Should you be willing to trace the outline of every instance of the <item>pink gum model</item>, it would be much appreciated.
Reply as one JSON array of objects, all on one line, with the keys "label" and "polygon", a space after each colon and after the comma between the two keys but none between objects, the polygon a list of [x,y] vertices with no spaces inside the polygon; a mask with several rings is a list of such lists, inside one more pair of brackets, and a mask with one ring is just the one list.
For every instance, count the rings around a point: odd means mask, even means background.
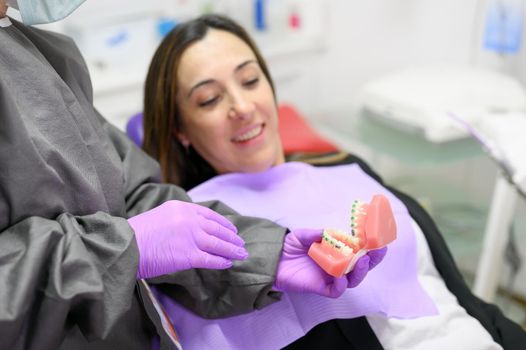
[{"label": "pink gum model", "polygon": [[370,250],[378,249],[385,246],[396,239],[396,224],[389,201],[385,196],[379,194],[374,196],[370,204],[362,203],[358,202],[353,205],[351,224],[353,234],[352,235],[340,230],[328,229],[324,230],[321,242],[313,243],[308,251],[308,255],[324,270],[329,274],[336,277],[340,277],[350,272],[358,259]]}]

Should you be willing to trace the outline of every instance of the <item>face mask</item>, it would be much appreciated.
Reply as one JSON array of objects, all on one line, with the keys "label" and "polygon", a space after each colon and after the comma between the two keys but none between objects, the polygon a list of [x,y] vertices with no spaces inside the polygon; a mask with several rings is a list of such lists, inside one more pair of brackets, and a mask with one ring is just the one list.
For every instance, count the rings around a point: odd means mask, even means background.
[{"label": "face mask", "polygon": [[66,17],[82,4],[86,0],[6,0],[6,4],[10,7],[18,9],[20,13],[23,23],[28,25],[52,23]]}]

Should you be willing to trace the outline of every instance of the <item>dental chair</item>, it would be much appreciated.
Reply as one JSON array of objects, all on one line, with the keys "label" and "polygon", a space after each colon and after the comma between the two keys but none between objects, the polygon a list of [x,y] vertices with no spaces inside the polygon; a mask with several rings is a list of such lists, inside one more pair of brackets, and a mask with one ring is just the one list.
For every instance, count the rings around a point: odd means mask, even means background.
[{"label": "dental chair", "polygon": [[143,137],[144,139],[143,118],[143,113],[139,112],[131,117],[128,121],[126,125],[126,132],[128,136],[134,143],[140,147],[142,147]]},{"label": "dental chair", "polygon": [[[279,131],[285,154],[289,160],[301,160],[308,156],[332,153],[339,151],[337,147],[319,135],[308,123],[304,117],[300,114],[296,108],[288,104],[282,104],[278,107],[279,121]],[[130,118],[126,126],[126,133],[138,146],[142,146],[142,142],[144,137],[143,122],[143,115],[142,112],[134,115]]]}]

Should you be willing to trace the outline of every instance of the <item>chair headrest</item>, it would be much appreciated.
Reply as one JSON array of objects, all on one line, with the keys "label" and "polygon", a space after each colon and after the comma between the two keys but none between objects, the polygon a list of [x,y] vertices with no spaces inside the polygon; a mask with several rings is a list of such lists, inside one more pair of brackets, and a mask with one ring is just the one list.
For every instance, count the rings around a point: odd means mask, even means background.
[{"label": "chair headrest", "polygon": [[143,113],[141,112],[132,116],[128,121],[126,127],[126,132],[129,137],[140,147],[142,147],[143,137],[144,139],[143,118]]}]

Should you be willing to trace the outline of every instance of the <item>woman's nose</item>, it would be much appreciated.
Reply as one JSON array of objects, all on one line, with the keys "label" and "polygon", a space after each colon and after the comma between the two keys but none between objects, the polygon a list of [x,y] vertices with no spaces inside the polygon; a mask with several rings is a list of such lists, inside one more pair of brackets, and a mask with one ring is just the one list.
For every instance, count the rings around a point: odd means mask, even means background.
[{"label": "woman's nose", "polygon": [[229,111],[229,116],[233,118],[239,118],[244,119],[252,117],[255,109],[254,103],[246,96],[242,93],[237,93],[232,96],[232,100],[231,107]]}]

